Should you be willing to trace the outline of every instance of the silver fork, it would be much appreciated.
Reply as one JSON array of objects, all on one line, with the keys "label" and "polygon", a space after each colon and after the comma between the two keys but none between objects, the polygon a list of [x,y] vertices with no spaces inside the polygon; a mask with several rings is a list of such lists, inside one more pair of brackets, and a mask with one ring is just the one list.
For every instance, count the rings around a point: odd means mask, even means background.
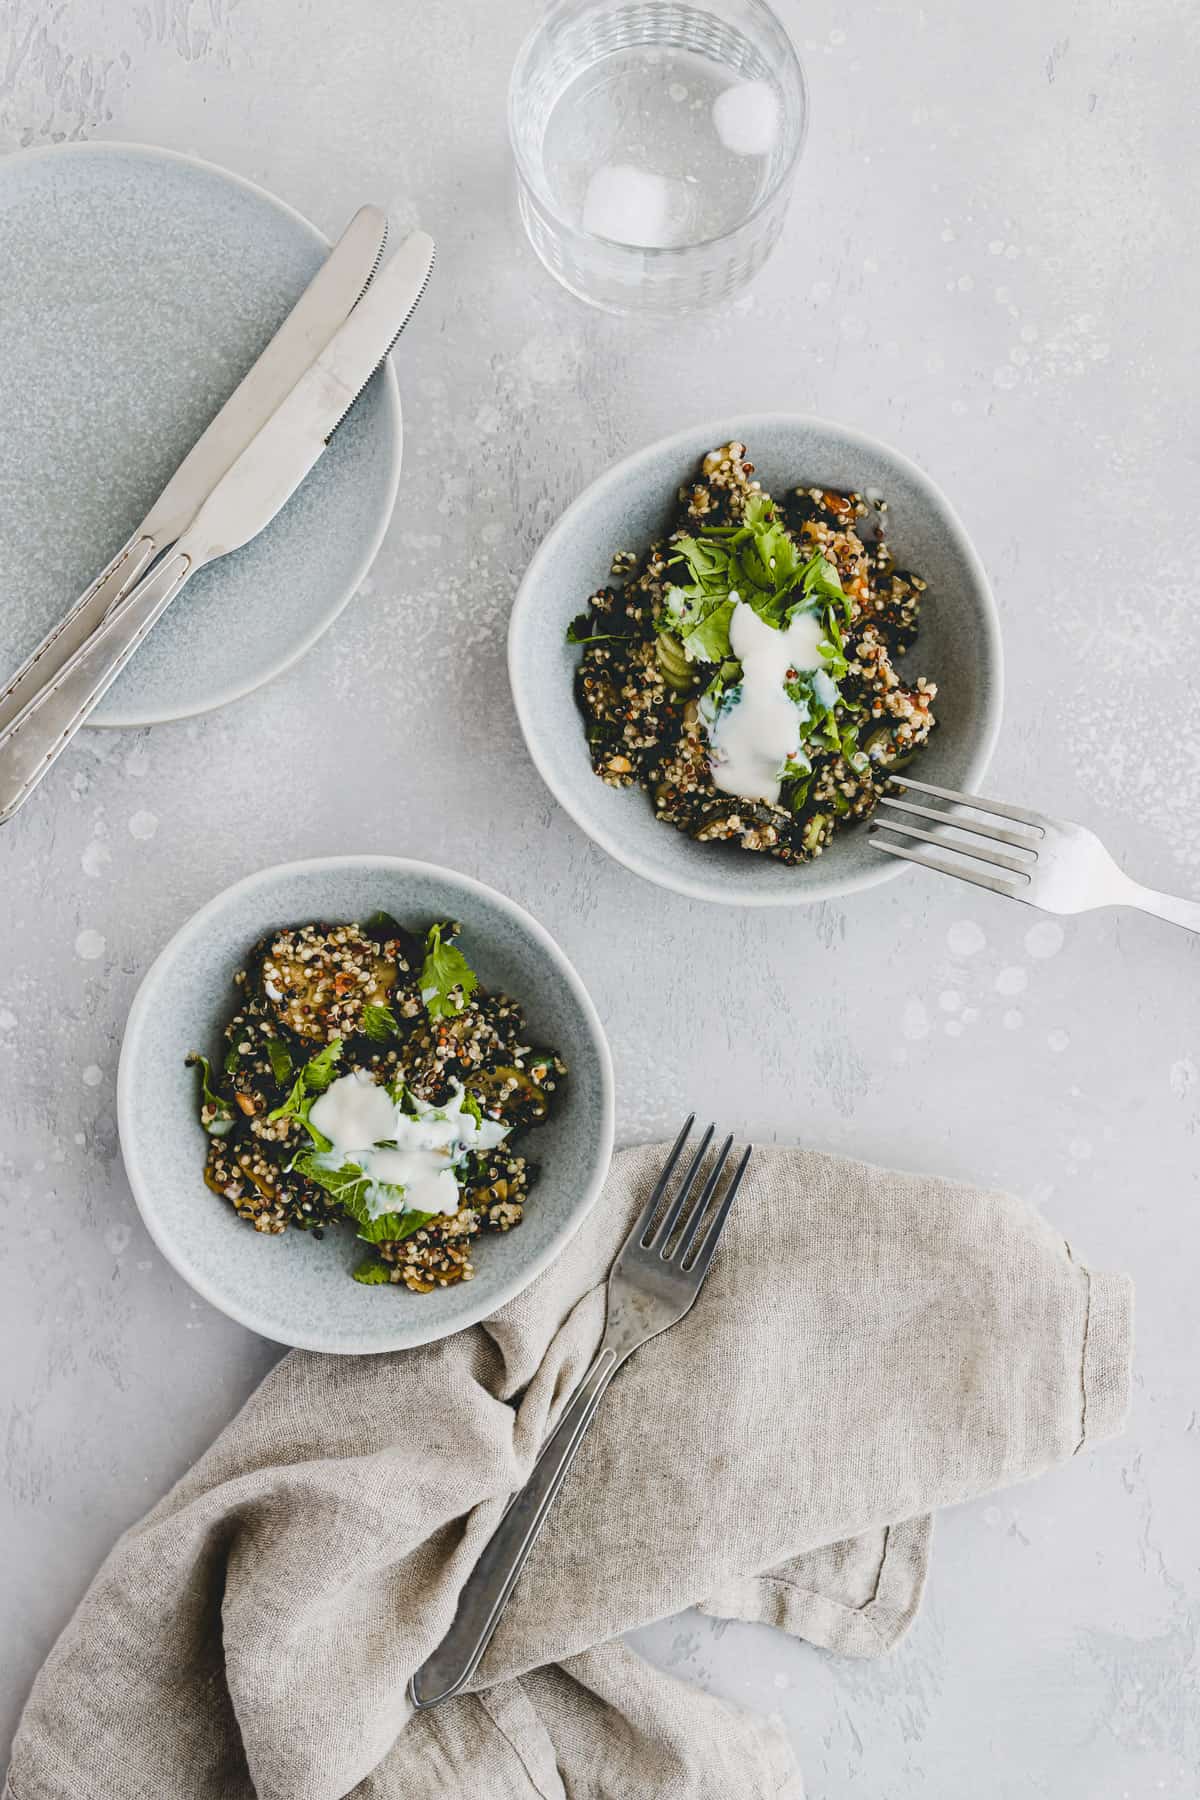
[{"label": "silver fork", "polygon": [[727,1136],[690,1210],[684,1215],[698,1182],[716,1128],[707,1126],[680,1186],[657,1219],[695,1121],[692,1114],[681,1130],[650,1198],[618,1254],[609,1276],[606,1326],[597,1354],[556,1428],[543,1447],[525,1486],[514,1496],[459,1595],[456,1616],[445,1638],[411,1679],[410,1696],[417,1709],[431,1708],[461,1691],[477,1669],[552,1504],[613,1377],[636,1349],[680,1320],[694,1305],[752,1154],[746,1148],[713,1211],[713,1205],[734,1139]]},{"label": "silver fork", "polygon": [[881,851],[1053,913],[1066,915],[1111,906],[1131,906],[1200,933],[1200,903],[1144,887],[1123,872],[1097,837],[1087,828],[1029,810],[899,776],[892,778],[892,787],[942,803],[933,805],[893,794],[882,796],[871,829],[871,842]]}]

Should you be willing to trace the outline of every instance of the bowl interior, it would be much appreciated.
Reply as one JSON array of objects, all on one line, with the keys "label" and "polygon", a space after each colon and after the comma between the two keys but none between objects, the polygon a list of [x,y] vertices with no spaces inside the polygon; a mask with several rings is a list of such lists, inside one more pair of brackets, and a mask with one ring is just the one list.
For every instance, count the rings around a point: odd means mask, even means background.
[{"label": "bowl interior", "polygon": [[593,774],[572,684],[580,652],[565,642],[566,627],[596,589],[608,583],[612,554],[623,549],[639,552],[663,532],[673,517],[675,494],[707,450],[732,439],[743,441],[765,490],[778,495],[800,484],[881,493],[888,503],[887,535],[899,562],[928,580],[919,636],[902,667],[911,680],[924,673],[938,684],[938,727],[913,772],[935,782],[971,789],[986,768],[1000,718],[1002,667],[994,603],[981,564],[947,500],[923,472],[900,454],[845,427],[803,417],[768,415],[693,427],[634,454],[600,477],[566,512],[535,555],[516,599],[510,630],[510,673],[516,706],[531,754],[556,798],[597,842],[641,876],[696,897],[742,904],[791,904],[830,897],[887,880],[903,867],[870,848],[864,830],[847,830],[813,863],[796,868],[723,844],[699,844],[656,820],[643,790],[611,790]]},{"label": "bowl interior", "polygon": [[[599,1191],[612,1150],[612,1077],[607,1045],[589,998],[563,954],[535,921],[494,891],[450,871],[393,858],[361,858],[296,864],[264,871],[220,895],[180,929],[148,973],[131,1012],[121,1055],[119,1101],[122,1150],[136,1200],[160,1249],[193,1286],[221,1310],[276,1341],[322,1350],[356,1352],[396,1349],[446,1335],[489,1314],[533,1278],[572,1233]],[[349,1225],[328,1231],[322,1242],[291,1229],[278,1237],[257,1234],[203,1185],[206,1140],[197,1118],[197,1073],[183,1064],[190,1049],[214,1056],[236,1000],[232,979],[258,938],[274,927],[314,920],[359,921],[380,908],[413,924],[440,916],[462,920],[464,948],[486,988],[506,992],[524,1006],[532,1043],[558,1049],[570,1071],[562,1102],[548,1123],[523,1141],[542,1171],[519,1229],[480,1240],[474,1280],[419,1296],[399,1286],[366,1287],[349,1278],[365,1252]]]}]

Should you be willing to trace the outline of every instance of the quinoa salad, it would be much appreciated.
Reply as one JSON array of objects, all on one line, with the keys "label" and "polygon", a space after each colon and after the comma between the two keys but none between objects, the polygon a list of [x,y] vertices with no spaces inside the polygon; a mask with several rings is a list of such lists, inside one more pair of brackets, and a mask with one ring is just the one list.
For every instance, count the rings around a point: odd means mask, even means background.
[{"label": "quinoa salad", "polygon": [[208,1135],[205,1184],[258,1232],[276,1235],[295,1228],[321,1238],[330,1226],[352,1224],[365,1249],[353,1279],[366,1284],[401,1284],[418,1294],[472,1278],[474,1240],[518,1226],[536,1170],[516,1144],[551,1115],[567,1072],[556,1053],[528,1046],[521,1010],[512,1000],[485,992],[457,942],[460,926],[437,921],[416,933],[379,913],[363,924],[308,923],[261,940],[235,981],[239,999],[215,1064],[194,1052],[187,1060],[200,1070],[200,1121]]},{"label": "quinoa salad", "polygon": [[611,787],[644,786],[660,819],[700,841],[725,841],[793,864],[822,854],[839,827],[866,819],[895,773],[925,744],[934,726],[935,684],[921,676],[910,686],[895,665],[915,640],[925,581],[896,567],[885,541],[886,502],[818,487],[797,487],[777,502],[763,491],[742,443],[730,442],[704,456],[696,481],[683,487],[672,532],[641,555],[623,549],[612,558],[613,583],[594,594],[567,634],[583,650],[575,684],[596,774]]}]

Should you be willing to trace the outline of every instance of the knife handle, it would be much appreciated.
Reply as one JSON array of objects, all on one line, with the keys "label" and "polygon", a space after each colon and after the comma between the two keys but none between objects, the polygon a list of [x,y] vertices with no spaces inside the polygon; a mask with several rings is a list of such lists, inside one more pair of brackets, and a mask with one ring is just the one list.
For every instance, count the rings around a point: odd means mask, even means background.
[{"label": "knife handle", "polygon": [[0,824],[11,818],[64,749],[192,573],[193,558],[176,548],[150,573],[144,576],[117,606],[111,604],[107,614],[49,682],[42,686],[0,733]]},{"label": "knife handle", "polygon": [[149,536],[135,532],[18,669],[0,692],[0,732],[5,730],[19,717],[40,689],[52,680],[121,597],[139,579],[161,547]]}]

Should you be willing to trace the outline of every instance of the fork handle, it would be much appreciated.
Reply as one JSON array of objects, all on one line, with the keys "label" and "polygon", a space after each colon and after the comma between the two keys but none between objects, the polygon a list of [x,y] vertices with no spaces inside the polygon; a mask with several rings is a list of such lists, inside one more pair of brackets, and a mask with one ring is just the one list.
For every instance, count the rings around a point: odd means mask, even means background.
[{"label": "fork handle", "polygon": [[194,569],[191,557],[175,548],[109,611],[75,652],[0,732],[0,824],[10,819],[82,725]]},{"label": "fork handle", "polygon": [[611,1344],[603,1344],[554,1431],[544,1446],[526,1483],[512,1500],[459,1594],[455,1617],[444,1639],[411,1678],[410,1696],[417,1709],[428,1709],[460,1692],[475,1672],[507,1604],[526,1561],[575,1456],[593,1420],[606,1389],[624,1358]]},{"label": "fork handle", "polygon": [[1194,932],[1200,933],[1200,902],[1160,892],[1135,883],[1127,903],[1156,916]]}]

